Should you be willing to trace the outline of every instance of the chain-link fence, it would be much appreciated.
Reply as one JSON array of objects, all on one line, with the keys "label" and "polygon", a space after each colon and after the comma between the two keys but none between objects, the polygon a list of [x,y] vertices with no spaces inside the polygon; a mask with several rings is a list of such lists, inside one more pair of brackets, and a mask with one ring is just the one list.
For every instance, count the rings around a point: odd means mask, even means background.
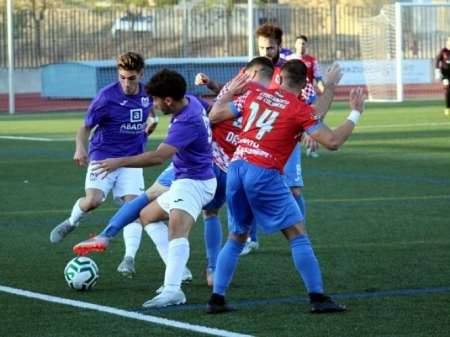
[{"label": "chain-link fence", "polygon": [[[191,57],[218,57],[239,56],[248,55],[248,39],[247,10],[236,6],[231,9],[222,8],[162,9],[145,10],[137,14],[115,11],[78,10],[74,9],[46,10],[38,13],[31,11],[15,11],[13,16],[14,26],[14,41],[15,67],[22,68],[39,67],[45,64],[57,62],[112,59],[127,49],[141,52],[146,58],[159,57],[184,58]],[[307,35],[310,41],[310,53],[327,62],[337,59],[360,59],[360,54],[356,18],[378,14],[378,8],[342,6],[333,8],[319,7],[308,7],[296,8],[278,5],[254,10],[254,27],[268,21],[274,21],[284,29],[284,46],[292,49],[297,35]],[[0,69],[7,66],[7,50],[6,13],[2,12],[0,16]]]}]

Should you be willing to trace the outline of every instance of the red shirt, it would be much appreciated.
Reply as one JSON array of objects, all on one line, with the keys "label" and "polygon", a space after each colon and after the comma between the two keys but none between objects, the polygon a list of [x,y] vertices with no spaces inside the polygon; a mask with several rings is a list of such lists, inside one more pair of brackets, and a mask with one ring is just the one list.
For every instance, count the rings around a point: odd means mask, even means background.
[{"label": "red shirt", "polygon": [[294,95],[280,89],[257,89],[243,95],[234,101],[236,109],[242,116],[242,130],[239,136],[239,143],[232,160],[244,159],[253,164],[261,167],[277,169],[282,173],[286,163],[304,131],[312,130],[323,125],[321,116],[317,115],[315,109],[299,99]]},{"label": "red shirt", "polygon": [[289,60],[296,59],[300,60],[306,65],[307,69],[307,76],[308,80],[312,83],[314,83],[314,79],[318,80],[322,80],[322,72],[318,62],[317,59],[307,54],[303,55],[292,54],[288,56],[287,55],[286,60]]},{"label": "red shirt", "polygon": [[[213,141],[212,146],[214,163],[221,169],[227,173],[229,163],[237,147],[239,138],[238,137],[241,130],[241,125],[242,117],[239,118],[231,120],[227,120],[219,123],[212,126],[212,137]],[[249,83],[249,90],[255,90],[258,88],[262,88],[262,86],[255,82]],[[217,97],[219,100],[228,90],[229,86],[223,88]],[[234,98],[237,99],[239,95]]]}]

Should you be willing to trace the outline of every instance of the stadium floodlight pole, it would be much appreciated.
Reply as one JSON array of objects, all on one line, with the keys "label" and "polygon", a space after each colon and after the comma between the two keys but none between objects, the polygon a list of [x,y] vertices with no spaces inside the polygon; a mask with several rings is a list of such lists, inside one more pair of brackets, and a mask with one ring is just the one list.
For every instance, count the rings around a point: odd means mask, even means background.
[{"label": "stadium floodlight pole", "polygon": [[7,23],[8,45],[8,75],[9,97],[9,113],[14,115],[15,111],[14,87],[14,76],[13,78],[14,70],[14,54],[13,23],[13,0],[7,0]]},{"label": "stadium floodlight pole", "polygon": [[397,82],[396,86],[397,90],[397,101],[403,102],[403,61],[402,40],[403,42],[402,36],[403,32],[402,31],[402,12],[401,14],[402,8],[400,2],[395,2],[395,16],[396,28],[395,32],[396,44],[396,70]]},{"label": "stadium floodlight pole", "polygon": [[248,56],[249,60],[253,59],[254,55],[254,42],[255,44],[254,37],[254,15],[253,0],[248,0],[248,6],[247,10],[248,16],[247,22],[248,20]]},{"label": "stadium floodlight pole", "polygon": [[188,56],[188,15],[187,0],[183,0],[183,14],[184,18],[183,25],[183,54],[184,58],[187,58]]}]

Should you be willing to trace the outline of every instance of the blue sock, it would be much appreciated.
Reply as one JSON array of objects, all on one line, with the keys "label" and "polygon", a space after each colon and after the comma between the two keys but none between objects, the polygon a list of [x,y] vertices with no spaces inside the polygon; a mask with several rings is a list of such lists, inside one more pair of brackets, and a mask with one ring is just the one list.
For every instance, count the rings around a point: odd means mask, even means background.
[{"label": "blue sock", "polygon": [[222,229],[220,220],[218,216],[210,216],[204,220],[204,237],[206,249],[207,257],[207,268],[210,269],[215,270],[218,257],[222,243]]},{"label": "blue sock", "polygon": [[246,243],[241,243],[229,238],[226,243],[220,252],[218,257],[216,269],[214,277],[213,293],[224,296],[233,276],[237,266],[239,255],[242,251]]},{"label": "blue sock", "polygon": [[130,201],[125,203],[119,210],[110,220],[108,226],[99,234],[102,236],[115,237],[119,231],[123,229],[125,226],[139,218],[139,214],[142,209],[149,204],[149,200],[145,192],[141,194],[141,195],[134,199]]},{"label": "blue sock", "polygon": [[249,234],[249,238],[250,236],[251,241],[258,241],[258,228],[257,224],[255,220],[254,219],[250,227]]},{"label": "blue sock", "polygon": [[294,264],[297,270],[300,274],[305,284],[308,293],[323,293],[323,286],[321,273],[319,264],[317,258],[316,258],[307,235],[301,235],[296,237],[290,241],[291,248]]},{"label": "blue sock", "polygon": [[294,197],[294,198],[303,216],[304,220],[303,220],[305,228],[306,226],[306,209],[304,200],[303,195],[303,194],[298,195],[300,196]]}]

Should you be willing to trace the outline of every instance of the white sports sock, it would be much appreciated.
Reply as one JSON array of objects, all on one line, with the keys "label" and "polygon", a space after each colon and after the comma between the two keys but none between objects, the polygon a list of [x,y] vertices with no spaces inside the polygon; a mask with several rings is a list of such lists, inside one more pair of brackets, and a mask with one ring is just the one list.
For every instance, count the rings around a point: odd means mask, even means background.
[{"label": "white sports sock", "polygon": [[70,218],[69,219],[70,224],[74,226],[78,226],[79,222],[85,218],[86,216],[90,214],[90,212],[83,212],[80,208],[79,204],[80,202],[83,198],[81,198],[77,200],[73,207]]},{"label": "white sports sock", "polygon": [[141,240],[142,234],[142,224],[134,222],[129,224],[123,228],[123,236],[125,244],[125,257],[131,257],[134,259],[139,248]]},{"label": "white sports sock", "polygon": [[144,229],[150,237],[154,243],[158,251],[160,256],[165,264],[167,265],[168,257],[169,246],[168,231],[168,227],[164,222],[160,221],[160,222],[151,223],[144,227]]},{"label": "white sports sock", "polygon": [[181,287],[182,275],[188,261],[190,252],[189,241],[185,238],[177,238],[169,242],[169,253],[168,260],[165,273],[164,288],[168,291],[175,292],[179,291]]}]

